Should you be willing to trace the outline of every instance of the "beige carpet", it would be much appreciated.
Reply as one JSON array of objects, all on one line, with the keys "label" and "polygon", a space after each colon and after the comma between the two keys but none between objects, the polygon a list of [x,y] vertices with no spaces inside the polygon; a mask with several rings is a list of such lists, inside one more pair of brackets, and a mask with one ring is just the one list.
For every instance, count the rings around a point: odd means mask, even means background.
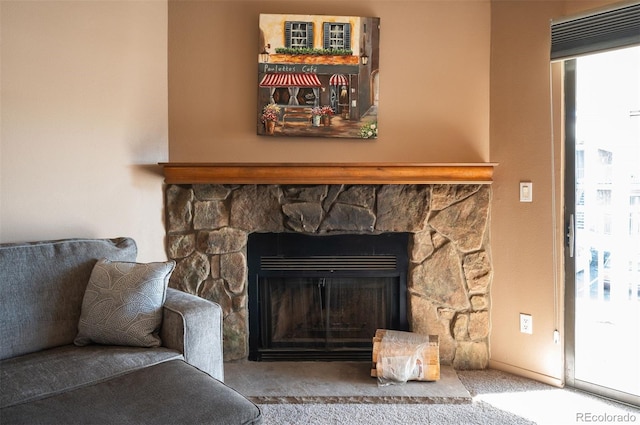
[{"label": "beige carpet", "polygon": [[[503,425],[546,424],[551,425],[595,423],[640,423],[640,408],[618,403],[571,389],[562,389],[496,370],[468,371],[453,371],[469,396],[470,401],[449,403],[443,399],[438,403],[429,402],[429,395],[418,395],[426,398],[424,403],[418,402],[415,394],[400,402],[386,402],[383,395],[378,401],[366,398],[362,403],[354,400],[332,401],[331,397],[313,402],[304,400],[307,394],[294,394],[285,389],[295,387],[278,384],[287,376],[298,374],[304,375],[302,366],[284,367],[262,362],[262,366],[253,371],[254,362],[225,364],[226,383],[242,392],[247,390],[247,396],[266,397],[267,402],[257,402],[262,411],[265,425],[287,425],[292,424],[316,425],[333,424],[338,425],[445,424],[466,425],[480,424]],[[260,387],[276,394],[293,394],[290,403],[287,397],[269,400],[269,394],[260,396],[255,390]],[[274,380],[278,385],[252,386],[245,382],[256,371],[265,375],[253,380],[254,384]],[[372,388],[377,386],[375,378],[367,378],[366,385]],[[340,385],[334,385],[336,398],[340,396]],[[322,397],[327,388],[315,392],[316,396]],[[420,383],[427,389],[433,383]],[[323,366],[316,365],[316,369],[325,370]],[[441,375],[448,377],[449,370]],[[335,379],[331,375],[324,380]],[[342,370],[338,367],[329,369]]]}]

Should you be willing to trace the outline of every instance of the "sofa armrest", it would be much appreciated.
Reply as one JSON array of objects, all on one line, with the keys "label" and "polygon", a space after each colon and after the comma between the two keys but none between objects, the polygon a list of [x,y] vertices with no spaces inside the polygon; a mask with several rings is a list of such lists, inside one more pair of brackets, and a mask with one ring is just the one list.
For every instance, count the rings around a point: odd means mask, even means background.
[{"label": "sofa armrest", "polygon": [[222,309],[218,304],[172,288],[168,288],[163,311],[163,322],[160,333],[163,346],[180,351],[184,355],[185,361],[219,380],[224,381],[222,317]]}]

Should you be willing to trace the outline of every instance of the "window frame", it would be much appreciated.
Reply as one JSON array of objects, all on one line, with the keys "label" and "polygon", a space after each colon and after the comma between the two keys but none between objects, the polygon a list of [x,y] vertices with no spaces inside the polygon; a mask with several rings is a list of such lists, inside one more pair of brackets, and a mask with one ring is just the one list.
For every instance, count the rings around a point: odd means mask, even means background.
[{"label": "window frame", "polygon": [[[323,22],[323,48],[327,50],[351,50],[351,24],[347,22]],[[341,27],[340,31],[341,37],[332,37],[332,27]],[[341,41],[340,46],[332,45],[332,41]]]},{"label": "window frame", "polygon": [[[285,21],[285,46],[288,48],[300,49],[309,48],[309,49],[313,48],[314,31],[314,27],[313,22],[299,21]],[[302,36],[294,35],[294,31],[302,31],[299,29],[293,28],[298,25],[304,25],[305,27],[304,32],[306,33]],[[304,41],[305,46],[300,46],[300,41]],[[293,41],[294,37],[296,40],[296,44],[294,45]]]}]

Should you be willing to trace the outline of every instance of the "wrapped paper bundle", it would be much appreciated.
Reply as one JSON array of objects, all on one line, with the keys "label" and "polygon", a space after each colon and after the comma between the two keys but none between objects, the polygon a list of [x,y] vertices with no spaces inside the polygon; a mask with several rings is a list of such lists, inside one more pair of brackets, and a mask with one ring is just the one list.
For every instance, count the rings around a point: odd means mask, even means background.
[{"label": "wrapped paper bundle", "polygon": [[439,349],[439,340],[437,335],[425,335],[409,332],[378,329],[373,339],[373,351],[372,356],[373,366],[370,376],[378,378],[379,383],[383,385],[395,383],[403,383],[409,381],[435,381],[440,379]]}]

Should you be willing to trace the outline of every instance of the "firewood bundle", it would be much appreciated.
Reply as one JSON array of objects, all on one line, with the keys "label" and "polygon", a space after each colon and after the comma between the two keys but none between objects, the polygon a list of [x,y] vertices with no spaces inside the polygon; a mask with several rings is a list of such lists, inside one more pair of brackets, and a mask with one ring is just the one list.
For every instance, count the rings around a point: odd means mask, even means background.
[{"label": "firewood bundle", "polygon": [[373,351],[372,355],[373,367],[370,375],[377,378],[382,383],[416,381],[435,381],[440,379],[439,347],[439,339],[437,335],[424,335],[408,332],[382,329],[378,329],[373,339]]}]

